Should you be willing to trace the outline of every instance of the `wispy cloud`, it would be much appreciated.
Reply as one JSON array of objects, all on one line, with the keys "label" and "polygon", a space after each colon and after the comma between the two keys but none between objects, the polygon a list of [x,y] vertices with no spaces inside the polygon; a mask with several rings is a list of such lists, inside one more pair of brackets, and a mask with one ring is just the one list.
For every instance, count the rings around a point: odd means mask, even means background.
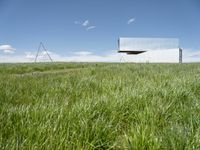
[{"label": "wispy cloud", "polygon": [[82,24],[82,26],[86,27],[89,26],[90,22],[89,24],[89,20],[85,20]]},{"label": "wispy cloud", "polygon": [[82,24],[78,21],[74,21],[74,24]]},{"label": "wispy cloud", "polygon": [[16,52],[13,50],[4,50],[4,53],[7,54],[14,54]]},{"label": "wispy cloud", "polygon": [[[76,51],[78,52],[69,53],[68,56],[59,55],[59,54],[53,52],[49,52],[53,61],[68,62],[119,62],[121,57],[121,55],[115,51],[111,51],[108,53],[102,55],[98,55],[93,53],[89,51]],[[34,61],[36,54],[35,52],[26,52],[22,55],[0,55],[0,63],[5,62],[10,62],[14,63],[21,62],[34,62]],[[38,62],[42,62],[49,61],[48,59],[44,59],[46,58],[42,55],[41,54],[38,58]]]},{"label": "wispy cloud", "polygon": [[86,28],[86,30],[90,30],[96,28],[96,26],[90,26]]},{"label": "wispy cloud", "polygon": [[128,25],[134,22],[135,20],[135,18],[130,18],[127,22]]},{"label": "wispy cloud", "polygon": [[29,52],[25,52],[25,58],[32,60],[34,60],[36,56],[36,53]]},{"label": "wispy cloud", "polygon": [[74,53],[70,56],[69,57],[65,57],[65,61],[70,62],[120,62],[121,54],[120,54],[115,51],[108,51],[110,52],[102,55],[98,55],[93,53],[89,51],[79,51],[81,52],[76,52]]},{"label": "wispy cloud", "polygon": [[88,19],[82,22],[80,21],[74,21],[74,24],[82,26],[84,29],[88,31],[89,30],[96,28],[96,26],[91,24],[89,20]]},{"label": "wispy cloud", "polygon": [[[90,51],[79,51],[71,53],[67,53],[69,54],[65,56],[52,52],[48,51],[54,61],[73,62],[120,62],[122,59],[123,57],[123,61],[128,62],[141,62],[136,59],[137,56],[129,55],[118,53],[117,54],[117,50],[109,50],[105,53],[100,55],[98,54],[93,53]],[[36,52],[27,52],[22,55],[0,55],[0,62],[34,62],[35,56],[36,56]],[[183,62],[200,62],[200,51],[188,49],[184,49],[186,50],[183,50]],[[46,59],[46,56],[44,52],[43,54],[38,57],[38,61],[49,61],[49,59]]]},{"label": "wispy cloud", "polygon": [[93,54],[89,51],[80,51],[72,53],[73,55],[84,56]]},{"label": "wispy cloud", "polygon": [[200,50],[199,50],[185,49],[187,50],[183,50],[183,62],[200,62]]},{"label": "wispy cloud", "polygon": [[0,45],[0,51],[2,51],[7,54],[13,54],[14,53],[16,49],[14,48],[10,45]]},{"label": "wispy cloud", "polygon": [[[50,51],[42,51],[38,54],[37,59],[39,61],[50,61],[48,54],[51,56],[52,54],[53,56],[58,54],[53,53]],[[26,60],[30,61],[34,61],[36,57],[36,52],[25,52],[25,56],[21,56],[24,57],[25,57]]]}]

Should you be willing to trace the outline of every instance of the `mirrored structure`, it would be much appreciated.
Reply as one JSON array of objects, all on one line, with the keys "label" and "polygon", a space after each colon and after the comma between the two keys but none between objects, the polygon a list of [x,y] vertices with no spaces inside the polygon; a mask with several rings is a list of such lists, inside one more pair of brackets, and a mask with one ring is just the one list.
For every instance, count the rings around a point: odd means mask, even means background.
[{"label": "mirrored structure", "polygon": [[175,38],[119,38],[118,43],[118,52],[123,54],[124,59],[128,61],[129,62],[147,62],[152,63],[150,62],[157,63],[181,63],[182,61],[182,50],[179,45],[179,40]]}]

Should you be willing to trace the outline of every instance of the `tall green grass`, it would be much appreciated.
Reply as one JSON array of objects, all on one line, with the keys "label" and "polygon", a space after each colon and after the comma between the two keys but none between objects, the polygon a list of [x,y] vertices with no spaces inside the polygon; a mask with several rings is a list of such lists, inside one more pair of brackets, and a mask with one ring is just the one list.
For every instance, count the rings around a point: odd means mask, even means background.
[{"label": "tall green grass", "polygon": [[200,64],[133,64],[79,63],[65,63],[45,64],[40,63],[36,64],[5,64],[0,65],[0,149],[105,149],[189,149],[200,149]]}]

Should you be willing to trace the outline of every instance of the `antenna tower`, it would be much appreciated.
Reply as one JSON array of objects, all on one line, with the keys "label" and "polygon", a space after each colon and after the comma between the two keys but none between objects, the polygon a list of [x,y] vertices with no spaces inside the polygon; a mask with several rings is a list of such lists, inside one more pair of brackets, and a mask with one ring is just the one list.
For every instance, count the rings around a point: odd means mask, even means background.
[{"label": "antenna tower", "polygon": [[46,54],[51,62],[53,62],[53,60],[47,50],[42,42],[40,42],[37,52],[35,59],[34,63],[35,62],[37,62],[38,57],[41,52],[46,52],[43,54]]}]

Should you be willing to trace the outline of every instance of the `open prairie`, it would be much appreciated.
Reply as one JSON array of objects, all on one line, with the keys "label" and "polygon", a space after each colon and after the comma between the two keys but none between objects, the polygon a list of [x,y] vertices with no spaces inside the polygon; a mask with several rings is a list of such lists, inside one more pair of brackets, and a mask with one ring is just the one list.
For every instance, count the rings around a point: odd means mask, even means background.
[{"label": "open prairie", "polygon": [[159,149],[200,149],[200,64],[138,64],[124,63],[120,64],[116,63],[38,63],[34,64],[0,64],[0,149],[102,149],[150,149],[154,150]]}]

